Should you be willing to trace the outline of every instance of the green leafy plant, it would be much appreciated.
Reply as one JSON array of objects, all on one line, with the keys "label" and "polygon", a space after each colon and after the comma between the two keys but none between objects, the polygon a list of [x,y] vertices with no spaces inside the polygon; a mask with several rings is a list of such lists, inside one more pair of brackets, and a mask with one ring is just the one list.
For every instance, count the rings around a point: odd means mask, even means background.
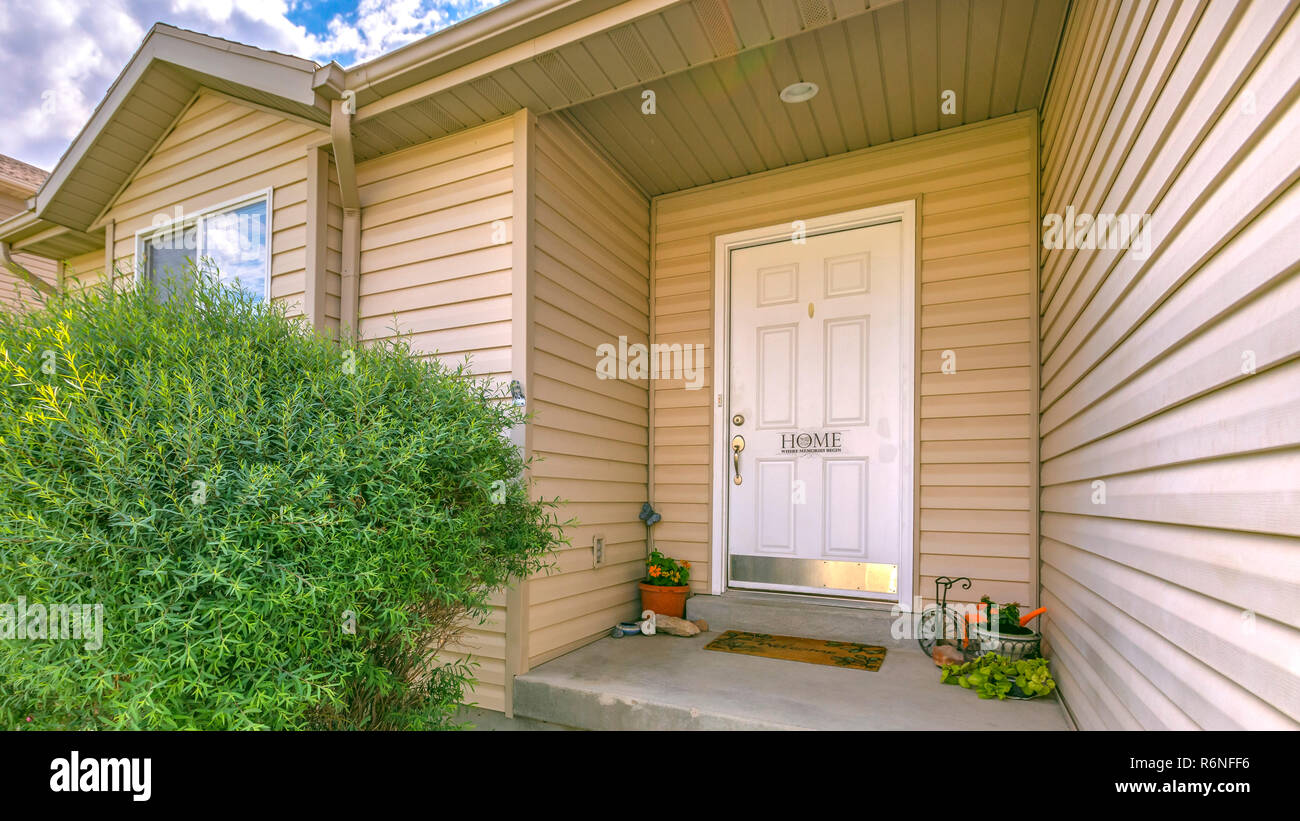
[{"label": "green leafy plant", "polygon": [[536,501],[518,479],[525,465],[504,433],[525,420],[499,389],[459,368],[414,358],[403,340],[360,347],[325,339],[276,307],[220,284],[210,272],[196,272],[165,300],[152,288],[99,288],[51,298],[41,309],[22,314],[0,312],[0,638],[13,629],[13,603],[100,605],[103,614],[102,645],[59,638],[0,639],[0,727],[13,728],[445,728],[473,677],[473,664],[450,652],[464,629],[487,617],[492,592],[541,568],[560,537],[554,502]]},{"label": "green leafy plant", "polygon": [[652,551],[646,561],[647,573],[644,583],[654,586],[683,586],[689,582],[690,574],[690,564],[687,560],[679,562],[657,551]]},{"label": "green leafy plant", "polygon": [[1000,626],[1004,628],[1009,627],[1019,628],[1020,609],[1018,603],[1008,603],[1000,605],[999,610],[999,620]]},{"label": "green leafy plant", "polygon": [[964,664],[943,666],[941,673],[941,682],[974,690],[981,699],[996,698],[1000,700],[1012,695],[1020,697],[1038,697],[1051,693],[1056,687],[1045,658],[1013,660],[995,653],[989,653]]},{"label": "green leafy plant", "polygon": [[991,625],[992,616],[988,614],[996,614],[998,622],[998,631],[1006,635],[1031,635],[1034,631],[1020,625],[1020,604],[1015,602],[996,605],[986,594],[981,599],[981,603],[985,605],[985,611],[984,622]]}]

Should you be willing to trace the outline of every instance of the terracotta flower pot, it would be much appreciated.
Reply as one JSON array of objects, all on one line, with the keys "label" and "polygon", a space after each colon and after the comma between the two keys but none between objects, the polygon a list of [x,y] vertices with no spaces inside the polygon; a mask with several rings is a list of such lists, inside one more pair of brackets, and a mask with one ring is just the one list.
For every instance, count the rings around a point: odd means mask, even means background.
[{"label": "terracotta flower pot", "polygon": [[639,584],[641,592],[642,610],[653,610],[656,614],[682,618],[684,613],[685,602],[690,589],[689,585],[677,586],[660,586],[650,585],[643,582]]}]

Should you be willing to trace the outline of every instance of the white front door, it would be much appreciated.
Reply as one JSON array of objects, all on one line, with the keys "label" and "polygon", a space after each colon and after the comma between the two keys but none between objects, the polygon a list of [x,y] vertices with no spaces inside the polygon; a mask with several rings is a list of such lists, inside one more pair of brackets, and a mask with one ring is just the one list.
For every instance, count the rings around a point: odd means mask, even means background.
[{"label": "white front door", "polygon": [[904,376],[912,371],[905,366],[903,276],[903,222],[895,221],[730,249],[730,367],[726,430],[729,578],[730,586],[878,598],[895,598],[903,550],[911,552],[910,511],[903,512],[905,471],[902,449]]}]

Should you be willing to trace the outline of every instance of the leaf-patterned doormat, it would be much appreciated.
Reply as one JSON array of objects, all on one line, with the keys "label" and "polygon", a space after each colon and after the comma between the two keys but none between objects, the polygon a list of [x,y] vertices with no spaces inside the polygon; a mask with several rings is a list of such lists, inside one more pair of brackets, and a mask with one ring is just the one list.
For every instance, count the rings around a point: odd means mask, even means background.
[{"label": "leaf-patterned doormat", "polygon": [[879,671],[886,654],[886,647],[847,642],[754,633],[728,630],[706,645],[705,649],[726,652],[871,671]]}]

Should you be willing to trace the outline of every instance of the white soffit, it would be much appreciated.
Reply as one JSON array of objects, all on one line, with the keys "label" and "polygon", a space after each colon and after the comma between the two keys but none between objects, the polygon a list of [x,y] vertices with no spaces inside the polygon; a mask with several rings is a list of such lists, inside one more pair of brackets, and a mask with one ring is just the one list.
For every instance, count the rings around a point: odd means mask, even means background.
[{"label": "white soffit", "polygon": [[[360,107],[353,127],[359,159],[366,159],[500,118],[525,107],[538,114],[564,109],[625,90],[638,96],[653,81],[768,45],[778,40],[831,25],[905,0],[629,0],[522,43],[368,103],[362,92],[357,93]],[[348,87],[355,89],[367,66],[348,71]]]}]

